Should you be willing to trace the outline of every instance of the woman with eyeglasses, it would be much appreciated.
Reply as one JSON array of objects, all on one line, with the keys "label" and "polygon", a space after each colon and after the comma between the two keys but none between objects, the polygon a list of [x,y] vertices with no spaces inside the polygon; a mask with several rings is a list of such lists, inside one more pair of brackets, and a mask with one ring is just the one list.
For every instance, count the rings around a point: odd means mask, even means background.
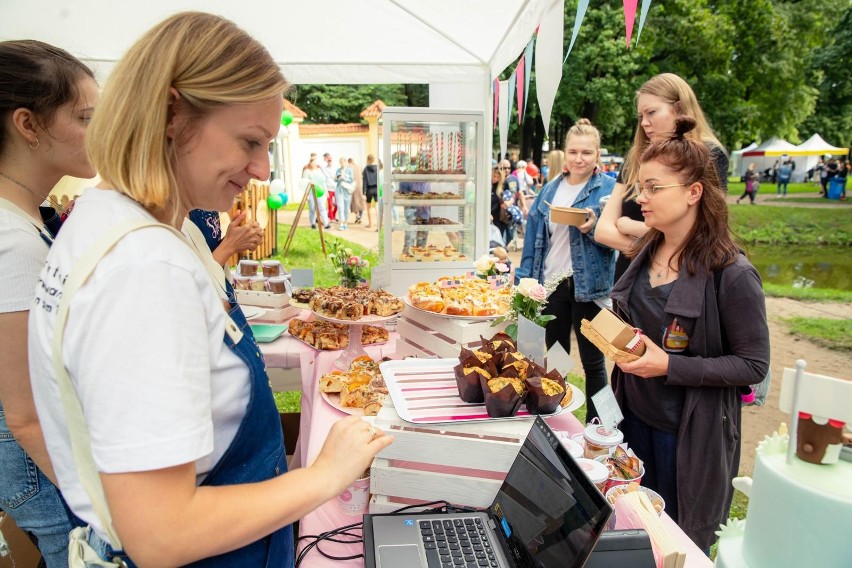
[{"label": "woman with eyeglasses", "polygon": [[[663,73],[652,78],[642,85],[636,94],[638,122],[633,144],[617,177],[617,184],[604,209],[595,231],[596,240],[623,253],[629,249],[634,241],[644,235],[648,228],[645,224],[639,207],[636,202],[635,184],[639,167],[638,158],[649,144],[669,137],[674,132],[676,117],[685,116],[695,119],[696,127],[686,136],[693,140],[703,141],[708,147],[719,178],[722,190],[727,191],[728,156],[707,122],[693,89],[680,76],[670,73]],[[620,254],[617,261],[615,275],[616,281],[621,277],[630,261],[626,255]]]},{"label": "woman with eyeglasses", "polygon": [[[516,271],[516,278],[533,278],[541,282],[562,280],[549,297],[544,312],[557,317],[546,326],[546,344],[549,349],[557,342],[569,353],[572,327],[575,332],[586,381],[587,420],[598,415],[591,397],[607,384],[604,355],[580,332],[581,319],[592,319],[606,303],[613,284],[614,252],[609,248],[598,244],[593,237],[595,225],[600,211],[600,200],[612,192],[615,180],[599,172],[597,166],[600,155],[600,133],[587,119],[581,119],[569,129],[565,142],[565,164],[567,172],[547,183],[538,194],[530,209],[521,261]],[[578,227],[553,223],[550,219],[550,206],[584,208],[588,213],[587,221]]]},{"label": "woman with eyeglasses", "polygon": [[741,421],[739,387],[756,384],[765,377],[769,364],[769,337],[760,275],[734,243],[728,225],[728,209],[709,146],[686,136],[697,127],[694,118],[676,118],[674,136],[653,141],[633,162],[639,166],[634,192],[648,231],[627,250],[633,260],[611,293],[616,312],[639,329],[647,351],[632,363],[618,363],[611,381],[624,418],[621,425],[627,444],[645,464],[642,484],[658,492],[666,502],[666,511],[705,552],[715,540],[714,531],[726,520],[732,497],[731,479],[738,474]]}]

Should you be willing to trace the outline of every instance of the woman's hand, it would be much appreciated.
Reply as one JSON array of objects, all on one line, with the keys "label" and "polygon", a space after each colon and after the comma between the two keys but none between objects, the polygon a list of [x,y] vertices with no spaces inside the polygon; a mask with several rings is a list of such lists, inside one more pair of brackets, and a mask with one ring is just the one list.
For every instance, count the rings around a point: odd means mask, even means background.
[{"label": "woman's hand", "polygon": [[241,211],[233,220],[229,226],[226,234],[220,246],[225,245],[226,250],[232,251],[232,254],[239,254],[248,250],[254,250],[261,244],[263,237],[263,230],[256,221],[248,221],[246,211]]},{"label": "woman's hand", "polygon": [[350,416],[340,420],[333,425],[321,450],[312,466],[321,475],[325,477],[327,483],[335,489],[334,493],[340,493],[354,480],[360,478],[365,470],[369,468],[376,454],[392,443],[393,438],[359,417]]},{"label": "woman's hand", "polygon": [[664,376],[668,375],[669,358],[669,354],[650,340],[644,335],[639,336],[645,345],[646,349],[645,353],[637,360],[629,363],[616,363],[619,368],[626,373],[632,374],[639,377],[646,378],[650,378]]},{"label": "woman's hand", "polygon": [[579,226],[578,229],[584,234],[588,234],[595,226],[597,222],[597,217],[593,209],[589,208],[586,208],[588,215],[586,222]]}]

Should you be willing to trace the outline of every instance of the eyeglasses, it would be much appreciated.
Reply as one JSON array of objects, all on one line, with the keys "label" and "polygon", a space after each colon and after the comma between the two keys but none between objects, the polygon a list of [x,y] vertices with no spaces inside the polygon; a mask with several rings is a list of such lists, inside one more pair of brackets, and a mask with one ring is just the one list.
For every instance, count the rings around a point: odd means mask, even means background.
[{"label": "eyeglasses", "polygon": [[511,169],[511,167],[506,166],[502,166],[498,168],[499,170],[510,171]]},{"label": "eyeglasses", "polygon": [[681,183],[678,184],[656,185],[651,182],[647,182],[643,184],[636,182],[633,187],[637,197],[642,194],[649,198],[654,196],[658,192],[664,189],[675,187],[684,187],[688,185]]}]

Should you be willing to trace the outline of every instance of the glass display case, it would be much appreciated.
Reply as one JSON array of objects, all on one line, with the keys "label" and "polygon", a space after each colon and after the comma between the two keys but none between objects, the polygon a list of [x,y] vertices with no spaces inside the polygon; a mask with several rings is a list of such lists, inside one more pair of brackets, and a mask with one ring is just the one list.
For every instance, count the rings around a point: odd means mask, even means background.
[{"label": "glass display case", "polygon": [[486,203],[488,195],[483,183],[484,173],[480,172],[483,134],[483,117],[482,113],[422,108],[385,108],[381,120],[380,153],[382,164],[379,183],[382,188],[381,238],[380,243],[383,261],[391,266],[392,290],[402,294],[409,284],[424,280],[433,280],[443,275],[456,275],[472,269],[474,260],[485,253],[490,203]]}]

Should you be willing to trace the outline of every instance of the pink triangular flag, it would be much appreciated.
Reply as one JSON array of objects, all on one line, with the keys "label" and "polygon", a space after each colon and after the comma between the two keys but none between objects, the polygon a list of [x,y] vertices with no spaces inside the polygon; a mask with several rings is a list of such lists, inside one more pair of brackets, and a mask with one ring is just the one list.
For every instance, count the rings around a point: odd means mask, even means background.
[{"label": "pink triangular flag", "polygon": [[493,128],[496,129],[497,127],[498,114],[499,94],[499,79],[495,77],[493,84],[494,99],[493,108]]},{"label": "pink triangular flag", "polygon": [[517,97],[518,119],[519,125],[522,121],[525,98],[525,94],[524,90],[525,86],[525,54],[521,56],[515,71],[516,79],[516,93]]},{"label": "pink triangular flag", "polygon": [[632,36],[636,13],[639,0],[623,0],[623,4],[626,30],[626,45],[629,49]]}]

